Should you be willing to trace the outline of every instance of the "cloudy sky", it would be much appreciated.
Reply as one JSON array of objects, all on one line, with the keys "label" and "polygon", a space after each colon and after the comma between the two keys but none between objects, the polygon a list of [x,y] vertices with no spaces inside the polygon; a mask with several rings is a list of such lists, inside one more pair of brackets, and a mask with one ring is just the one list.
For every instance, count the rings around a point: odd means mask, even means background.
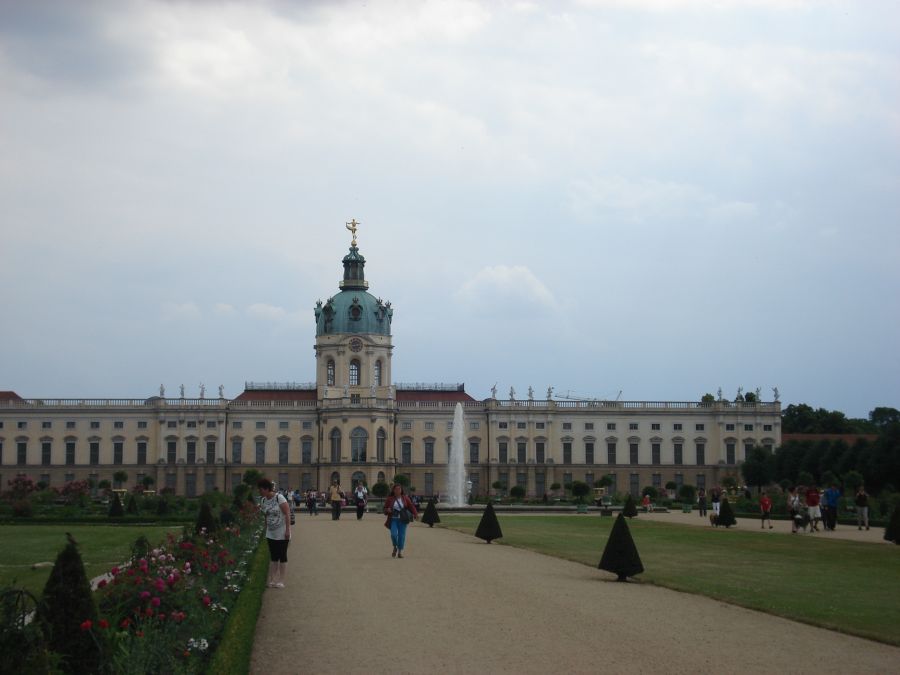
[{"label": "cloudy sky", "polygon": [[767,401],[777,385],[784,403],[805,402],[863,417],[878,404],[900,407],[900,15],[895,2],[771,0],[600,0],[573,2],[0,2],[0,387],[27,397],[144,397],[185,384],[189,396],[224,385],[227,397],[239,395],[245,381],[313,381],[314,303],[335,293],[350,236],[343,223],[356,217],[371,292],[394,303],[394,381],[463,382],[475,398],[533,387],[540,399],[551,384],[560,395],[630,400],[695,400],[707,392],[761,389]]}]

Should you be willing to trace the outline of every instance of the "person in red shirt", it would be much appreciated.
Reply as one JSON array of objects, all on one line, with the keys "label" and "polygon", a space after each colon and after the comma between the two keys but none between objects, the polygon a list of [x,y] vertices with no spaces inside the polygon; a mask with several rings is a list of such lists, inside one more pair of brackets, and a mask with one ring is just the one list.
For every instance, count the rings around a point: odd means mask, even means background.
[{"label": "person in red shirt", "polygon": [[760,499],[761,521],[761,529],[765,529],[765,524],[768,519],[769,529],[773,528],[771,517],[772,502],[770,498],[767,494],[763,494]]},{"label": "person in red shirt", "polygon": [[812,531],[819,531],[818,524],[821,519],[820,498],[820,494],[817,488],[813,485],[808,487],[806,493],[806,503]]}]

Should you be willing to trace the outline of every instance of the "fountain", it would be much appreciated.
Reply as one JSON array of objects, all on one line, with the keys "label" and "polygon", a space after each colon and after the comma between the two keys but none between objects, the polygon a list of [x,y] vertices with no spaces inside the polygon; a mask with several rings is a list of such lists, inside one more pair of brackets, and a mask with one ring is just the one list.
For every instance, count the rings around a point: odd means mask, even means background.
[{"label": "fountain", "polygon": [[455,408],[450,449],[449,450],[446,493],[448,506],[459,507],[467,504],[465,463],[465,445],[464,441],[465,429],[462,403],[457,403]]}]

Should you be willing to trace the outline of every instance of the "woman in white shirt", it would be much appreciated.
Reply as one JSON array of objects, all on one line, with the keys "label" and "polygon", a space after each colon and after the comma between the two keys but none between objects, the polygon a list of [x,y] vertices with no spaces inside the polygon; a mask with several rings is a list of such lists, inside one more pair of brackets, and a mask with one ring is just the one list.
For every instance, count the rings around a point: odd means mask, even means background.
[{"label": "woman in white shirt", "polygon": [[270,563],[268,579],[268,587],[284,588],[284,578],[286,573],[287,551],[291,536],[290,515],[289,506],[284,496],[275,491],[273,482],[262,477],[257,484],[258,490],[261,498],[260,509],[266,519],[266,536],[270,554]]}]

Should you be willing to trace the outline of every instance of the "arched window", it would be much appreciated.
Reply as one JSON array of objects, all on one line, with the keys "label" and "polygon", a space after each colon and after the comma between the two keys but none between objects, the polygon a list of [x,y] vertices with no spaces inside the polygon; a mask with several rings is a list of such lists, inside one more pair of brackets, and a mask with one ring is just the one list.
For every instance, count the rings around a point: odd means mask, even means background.
[{"label": "arched window", "polygon": [[358,471],[353,473],[351,479],[353,489],[359,484],[365,485],[367,481],[363,472]]},{"label": "arched window", "polygon": [[352,386],[358,386],[360,383],[360,362],[355,359],[350,361],[349,376],[349,384]]},{"label": "arched window", "polygon": [[327,372],[326,377],[326,383],[331,386],[335,385],[335,362],[329,358],[326,368]]},{"label": "arched window", "polygon": [[385,462],[386,433],[384,429],[380,428],[377,432],[376,437],[376,458],[378,462]]},{"label": "arched window", "polygon": [[374,376],[374,383],[377,387],[382,385],[382,365],[380,360],[375,361]]},{"label": "arched window", "polygon": [[351,433],[351,461],[356,462],[366,462],[366,448],[368,436],[367,432],[362,427],[356,427]]},{"label": "arched window", "polygon": [[330,434],[331,448],[331,461],[334,463],[340,462],[341,454],[341,434],[339,429],[334,428]]}]

